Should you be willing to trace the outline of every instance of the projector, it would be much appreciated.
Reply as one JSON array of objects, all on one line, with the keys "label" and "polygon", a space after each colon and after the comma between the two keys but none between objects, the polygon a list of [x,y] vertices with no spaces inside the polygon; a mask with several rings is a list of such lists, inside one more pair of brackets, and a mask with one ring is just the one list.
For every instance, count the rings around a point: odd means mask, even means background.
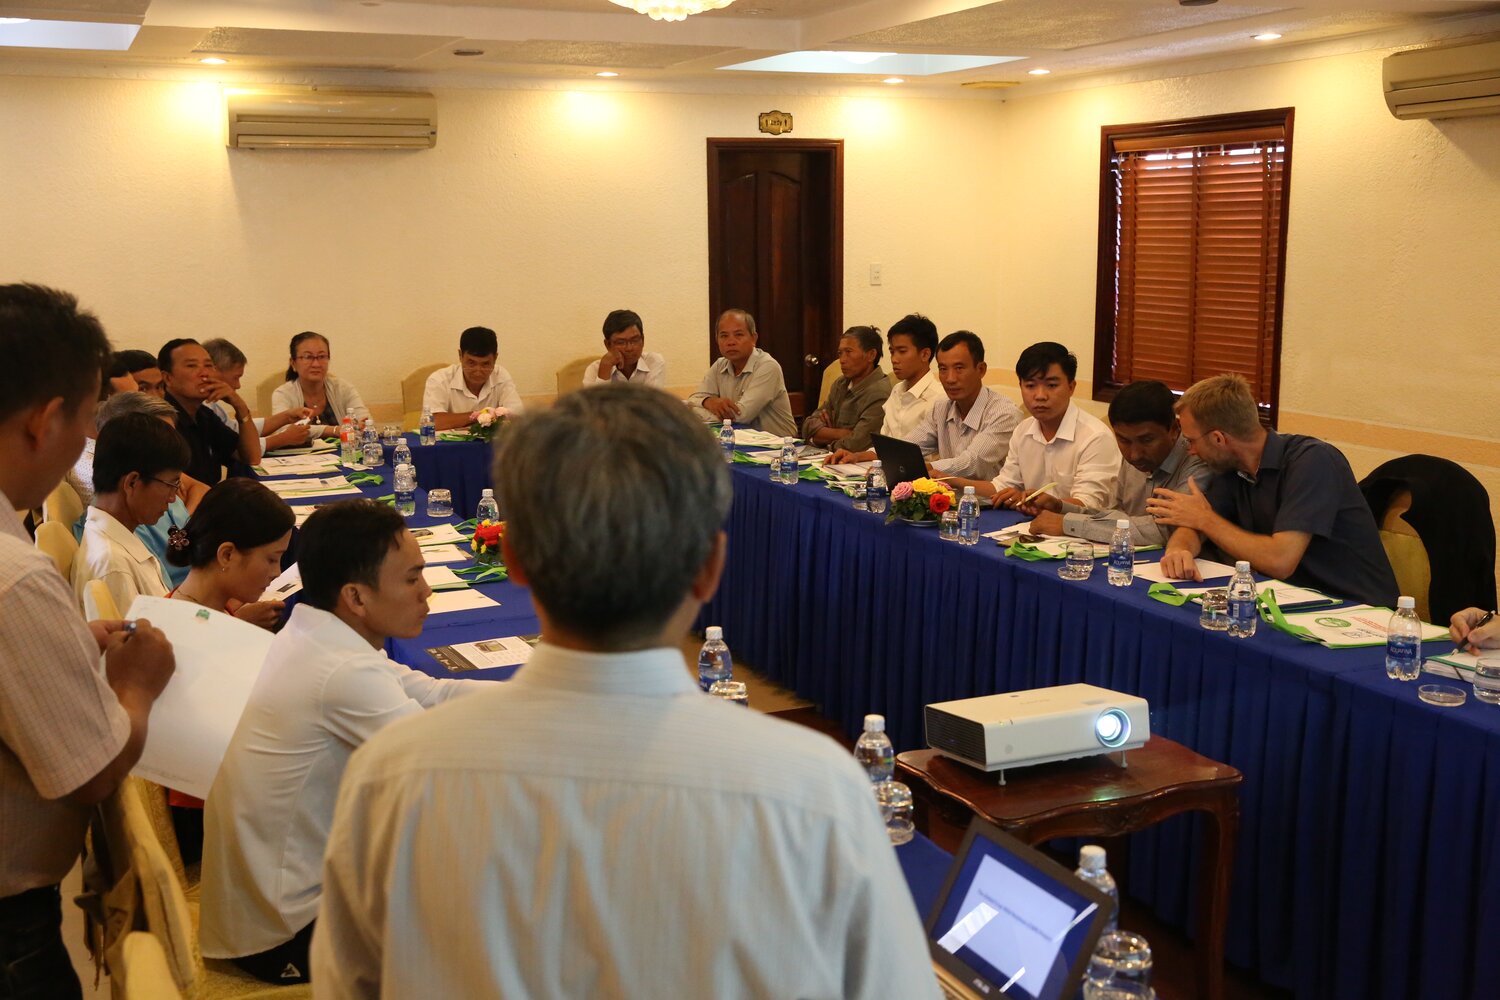
[{"label": "projector", "polygon": [[1145,699],[1086,684],[1078,683],[930,704],[923,708],[927,746],[987,772],[1138,748],[1150,737],[1148,707]]}]

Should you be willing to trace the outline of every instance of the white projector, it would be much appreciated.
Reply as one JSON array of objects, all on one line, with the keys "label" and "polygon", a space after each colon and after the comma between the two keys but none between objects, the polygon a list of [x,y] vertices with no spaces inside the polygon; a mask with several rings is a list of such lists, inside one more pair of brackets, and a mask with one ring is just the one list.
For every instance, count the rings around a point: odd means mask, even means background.
[{"label": "white projector", "polygon": [[1143,747],[1150,735],[1148,705],[1144,699],[1091,685],[1079,683],[928,704],[924,710],[927,746],[987,772]]}]

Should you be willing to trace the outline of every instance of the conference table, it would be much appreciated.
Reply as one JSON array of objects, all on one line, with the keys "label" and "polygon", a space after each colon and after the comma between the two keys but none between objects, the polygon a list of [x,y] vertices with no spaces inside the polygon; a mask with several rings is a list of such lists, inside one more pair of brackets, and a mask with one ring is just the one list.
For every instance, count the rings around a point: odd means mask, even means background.
[{"label": "conference table", "polygon": [[[1053,563],[1010,558],[990,539],[970,548],[939,539],[937,532],[854,510],[848,498],[817,483],[773,484],[765,467],[735,464],[727,565],[720,588],[697,622],[721,625],[736,658],[816,704],[853,735],[866,712],[882,712],[898,751],[922,747],[921,706],[936,701],[1081,681],[1147,698],[1152,730],[1244,773],[1226,954],[1231,962],[1300,997],[1476,997],[1496,995],[1483,946],[1500,938],[1500,708],[1470,700],[1458,708],[1436,708],[1417,699],[1416,685],[1386,679],[1381,649],[1329,650],[1263,626],[1242,640],[1200,629],[1195,606],[1173,607],[1148,598],[1146,582],[1110,588],[1101,566],[1085,581],[1061,580]],[[1127,869],[1115,872],[1126,892],[1176,927],[1190,928],[1198,838],[1192,820],[1181,817],[1131,836]],[[420,639],[391,642],[394,657],[437,676],[452,676],[425,651],[434,646],[538,631],[526,591],[507,582],[480,585],[501,607],[432,617]],[[441,444],[446,464],[487,480],[488,446]],[[982,532],[1018,522],[1014,512],[985,511]],[[444,482],[418,474],[424,490]],[[1452,647],[1428,642],[1428,657]]]}]

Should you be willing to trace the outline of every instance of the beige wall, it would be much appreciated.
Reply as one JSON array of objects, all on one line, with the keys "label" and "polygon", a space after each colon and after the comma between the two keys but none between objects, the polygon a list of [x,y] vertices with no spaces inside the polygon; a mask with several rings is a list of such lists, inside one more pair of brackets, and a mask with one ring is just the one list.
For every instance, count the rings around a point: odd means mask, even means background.
[{"label": "beige wall", "polygon": [[[756,135],[756,114],[774,107],[794,112],[797,137],[845,139],[845,321],[887,325],[920,304],[983,330],[997,325],[991,235],[998,227],[993,190],[1000,106],[993,101],[460,89],[438,90],[440,134],[436,149],[420,152],[251,152],[226,150],[220,87],[190,82],[0,76],[0,131],[8,147],[0,162],[0,275],[68,287],[99,312],[118,344],[154,349],[171,336],[226,334],[248,352],[251,384],[282,363],[290,333],[313,328],[333,337],[336,372],[355,381],[369,402],[396,402],[401,376],[421,363],[450,358],[460,329],[478,323],[500,331],[502,359],[525,394],[553,392],[555,369],[572,357],[599,352],[599,324],[607,310],[627,305],[644,315],[650,348],[666,353],[673,384],[696,383],[708,358],[705,137]],[[883,285],[868,285],[869,263],[884,264]]]}]

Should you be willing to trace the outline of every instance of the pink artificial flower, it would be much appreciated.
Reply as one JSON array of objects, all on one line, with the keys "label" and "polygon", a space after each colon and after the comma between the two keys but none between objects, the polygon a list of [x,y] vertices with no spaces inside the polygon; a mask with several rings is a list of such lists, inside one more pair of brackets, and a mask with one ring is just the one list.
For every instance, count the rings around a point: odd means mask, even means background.
[{"label": "pink artificial flower", "polygon": [[910,481],[904,481],[896,485],[891,494],[892,501],[899,501],[911,498],[914,494]]}]

